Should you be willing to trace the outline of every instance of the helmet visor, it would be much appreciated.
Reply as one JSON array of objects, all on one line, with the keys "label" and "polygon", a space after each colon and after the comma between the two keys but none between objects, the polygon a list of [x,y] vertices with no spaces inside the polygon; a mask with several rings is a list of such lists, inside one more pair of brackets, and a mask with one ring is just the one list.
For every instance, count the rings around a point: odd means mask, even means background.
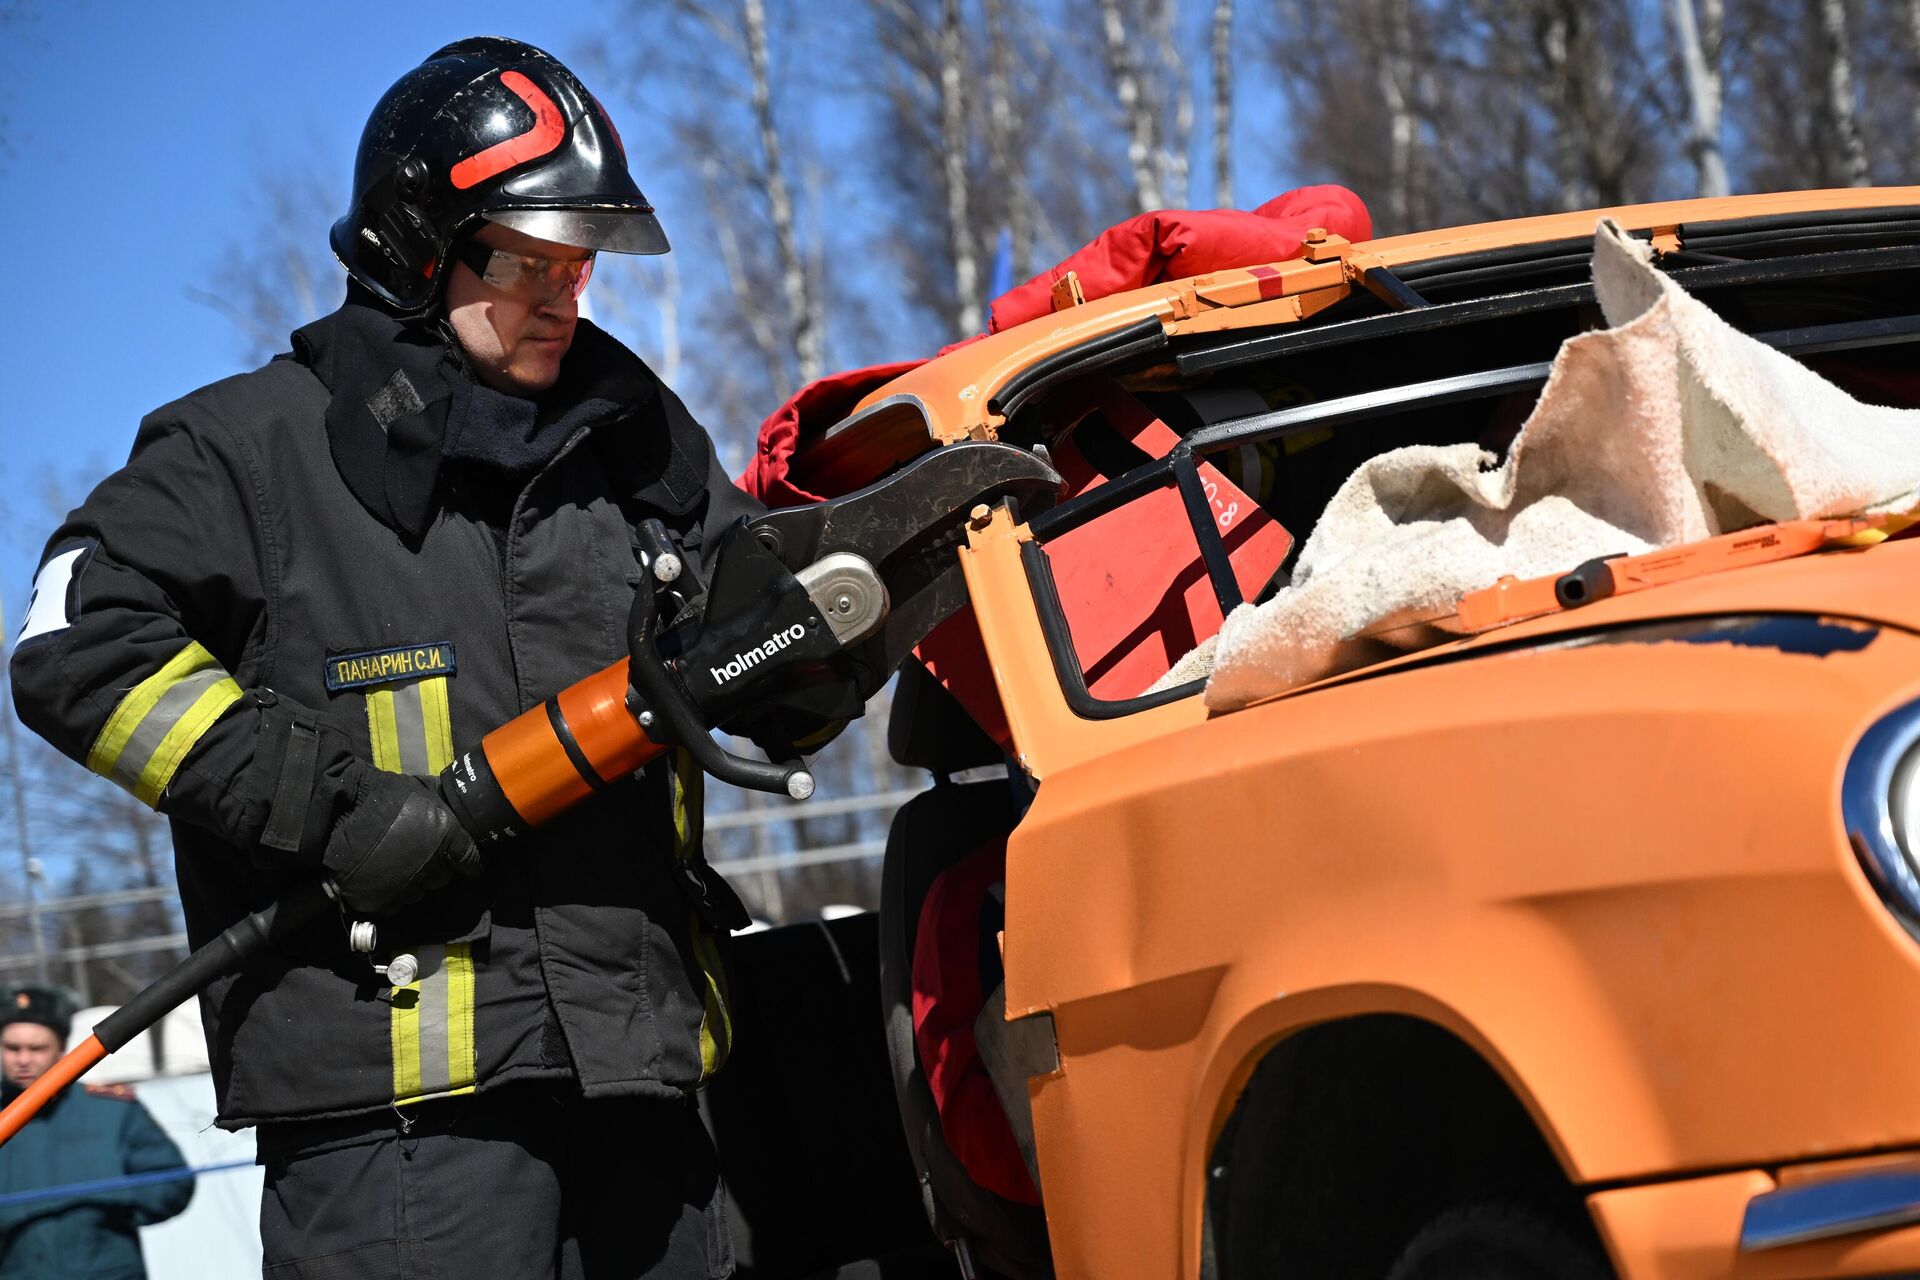
[{"label": "helmet visor", "polygon": [[590,278],[595,257],[590,252],[585,258],[560,260],[528,256],[493,249],[469,239],[457,247],[453,255],[489,285],[537,304],[552,304],[564,298],[578,299]]},{"label": "helmet visor", "polygon": [[659,254],[669,252],[670,245],[654,213],[644,208],[608,206],[596,208],[488,210],[484,219],[550,242],[601,251],[630,254]]}]

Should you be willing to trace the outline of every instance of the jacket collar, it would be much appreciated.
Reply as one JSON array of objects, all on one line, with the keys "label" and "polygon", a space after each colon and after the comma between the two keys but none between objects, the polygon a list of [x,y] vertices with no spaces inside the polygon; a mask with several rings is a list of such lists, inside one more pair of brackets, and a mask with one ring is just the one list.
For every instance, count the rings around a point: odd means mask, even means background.
[{"label": "jacket collar", "polygon": [[537,399],[515,398],[479,384],[466,372],[453,341],[439,323],[398,318],[352,288],[341,309],[294,332],[293,357],[311,368],[330,393],[325,422],[330,451],[341,477],[366,511],[411,542],[419,542],[438,514],[441,465],[450,457],[531,479],[581,432],[639,417],[635,431],[601,431],[614,445],[607,456],[620,459],[625,491],[670,514],[682,513],[698,502],[705,479],[690,462],[704,453],[697,426],[682,411],[664,414],[666,430],[651,429],[663,391],[653,372],[622,345],[586,320],[580,321],[557,383]]}]

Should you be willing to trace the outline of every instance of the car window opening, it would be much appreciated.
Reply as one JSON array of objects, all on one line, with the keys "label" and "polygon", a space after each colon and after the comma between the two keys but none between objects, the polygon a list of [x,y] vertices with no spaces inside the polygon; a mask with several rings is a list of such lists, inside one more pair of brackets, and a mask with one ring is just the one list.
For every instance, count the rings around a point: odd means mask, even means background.
[{"label": "car window opening", "polygon": [[[1063,689],[1079,714],[1107,718],[1198,692],[1201,680],[1166,688],[1167,669],[1217,632],[1222,616],[1242,599],[1260,601],[1287,582],[1286,567],[1342,483],[1370,457],[1408,445],[1473,443],[1500,459],[1531,412],[1562,341],[1604,324],[1588,287],[1558,253],[1507,264],[1444,264],[1456,269],[1423,275],[1416,263],[1394,273],[1426,305],[1398,307],[1362,290],[1304,324],[1154,343],[1144,334],[1111,335],[1084,361],[1061,358],[1019,392],[1002,438],[1082,460],[1094,477],[1030,523],[1041,547],[1027,565]],[[1864,402],[1920,408],[1920,383],[1908,344],[1920,339],[1920,318],[1911,301],[1920,285],[1920,220],[1900,221],[1896,248],[1873,228],[1815,228],[1784,239],[1764,228],[1733,228],[1710,249],[1669,254],[1661,264],[1732,325],[1790,353]],[[1244,510],[1289,536],[1280,561],[1253,572],[1231,529]],[[1473,271],[1538,271],[1539,288],[1492,298],[1447,299]],[[1809,237],[1845,238],[1847,246],[1821,253],[1734,260],[1727,248],[1751,254],[1770,234],[1775,249],[1804,247]],[[1092,618],[1088,575],[1132,601],[1132,615]],[[1116,430],[1114,404],[1124,403],[1166,432],[1157,448],[1139,444],[1140,424]],[[1077,540],[1068,582],[1054,580],[1065,560],[1046,553],[1061,539],[1097,527],[1105,536]],[[1172,544],[1153,554],[1125,531],[1133,524]],[[1222,525],[1222,489],[1246,504]],[[1871,235],[1874,248],[1849,247]]]}]

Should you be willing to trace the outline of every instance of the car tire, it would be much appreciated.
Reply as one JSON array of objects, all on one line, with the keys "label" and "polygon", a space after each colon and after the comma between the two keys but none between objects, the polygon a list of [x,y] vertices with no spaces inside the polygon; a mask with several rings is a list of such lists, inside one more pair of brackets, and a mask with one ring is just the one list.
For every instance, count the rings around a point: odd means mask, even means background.
[{"label": "car tire", "polygon": [[1613,1271],[1594,1243],[1531,1205],[1499,1202],[1454,1207],[1437,1215],[1416,1233],[1388,1274],[1388,1280],[1613,1280]]}]

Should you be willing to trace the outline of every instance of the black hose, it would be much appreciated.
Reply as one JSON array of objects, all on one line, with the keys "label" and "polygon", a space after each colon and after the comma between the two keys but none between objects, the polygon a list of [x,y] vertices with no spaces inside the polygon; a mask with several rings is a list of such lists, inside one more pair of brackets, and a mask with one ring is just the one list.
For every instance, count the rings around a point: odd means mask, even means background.
[{"label": "black hose", "polygon": [[333,901],[322,881],[316,880],[298,886],[275,902],[230,927],[96,1025],[93,1032],[108,1053],[116,1052],[175,1008],[198,994],[216,979],[241,968],[270,945],[323,915]]}]

